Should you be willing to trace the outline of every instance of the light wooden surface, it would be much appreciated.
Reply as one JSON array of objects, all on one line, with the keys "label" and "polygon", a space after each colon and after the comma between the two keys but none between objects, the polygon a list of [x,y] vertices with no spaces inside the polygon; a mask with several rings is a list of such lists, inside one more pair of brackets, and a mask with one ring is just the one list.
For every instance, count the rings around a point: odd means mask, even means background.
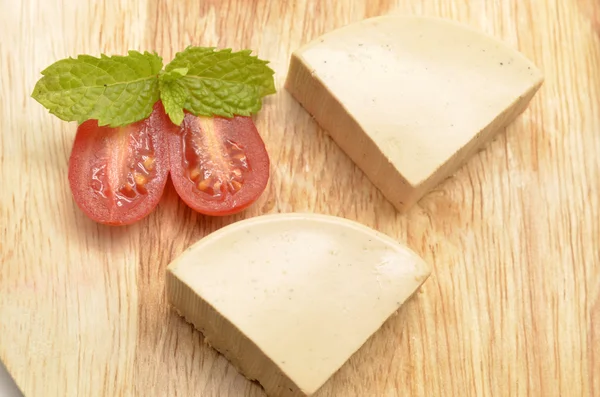
[{"label": "light wooden surface", "polygon": [[[310,211],[343,216],[361,222],[406,242],[434,266],[434,273],[419,293],[368,342],[321,391],[320,396],[600,396],[600,34],[600,3],[596,0],[448,0],[246,1],[107,0],[103,3],[62,0],[1,1],[0,30],[0,356],[26,396],[264,396],[261,389],[238,374],[225,360],[202,343],[202,336],[169,309],[165,302],[164,269],[172,258],[207,233],[243,217],[279,211]],[[202,218],[184,206],[170,186],[158,209],[146,220],[126,228],[101,227],[86,218],[72,201],[67,182],[67,162],[76,127],[52,117],[28,96],[41,70],[55,60],[80,53],[124,53],[127,49],[156,50],[168,60],[188,44],[252,49],[273,63],[279,93],[269,98],[256,120],[273,162],[271,183],[257,204],[242,215],[219,219]],[[545,83],[527,111],[505,132],[405,215],[400,216],[282,87],[291,51],[315,36],[352,21],[385,13],[409,13],[450,17],[493,34],[519,49],[544,71]]]}]

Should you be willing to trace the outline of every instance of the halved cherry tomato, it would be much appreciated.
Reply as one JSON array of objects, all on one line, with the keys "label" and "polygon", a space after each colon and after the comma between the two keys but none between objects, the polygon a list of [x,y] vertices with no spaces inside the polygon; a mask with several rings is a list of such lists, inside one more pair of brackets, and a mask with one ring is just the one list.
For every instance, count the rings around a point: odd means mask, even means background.
[{"label": "halved cherry tomato", "polygon": [[196,211],[207,215],[220,216],[240,212],[255,202],[264,190],[268,181],[270,162],[264,143],[250,117],[236,116],[230,119],[221,117],[200,117],[187,113],[181,126],[173,129],[169,133],[170,174],[176,191],[186,204]]},{"label": "halved cherry tomato", "polygon": [[148,215],[157,205],[163,193],[169,170],[166,130],[173,127],[165,114],[161,101],[155,104],[150,118],[119,128],[99,127],[96,120],[88,120],[78,127],[69,162],[69,180],[74,199],[81,210],[92,219],[98,222],[111,225],[123,225],[130,224]]}]

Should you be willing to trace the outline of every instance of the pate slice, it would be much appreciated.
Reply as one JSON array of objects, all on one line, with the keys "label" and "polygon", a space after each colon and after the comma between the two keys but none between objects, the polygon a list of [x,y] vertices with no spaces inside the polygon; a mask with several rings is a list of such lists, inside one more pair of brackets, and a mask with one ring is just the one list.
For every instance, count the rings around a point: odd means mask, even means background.
[{"label": "pate slice", "polygon": [[207,342],[226,357],[247,378],[258,381],[270,396],[307,396],[317,391],[420,286],[430,274],[431,268],[414,252],[385,235],[358,223],[338,217],[313,214],[277,214],[257,217],[235,223],[210,234],[188,249],[168,266],[167,281],[168,300],[184,318],[203,333]]},{"label": "pate slice", "polygon": [[542,72],[520,53],[501,42],[478,31],[449,20],[423,17],[383,16],[365,20],[328,33],[308,43],[293,53],[285,87],[314,118],[392,204],[400,211],[405,211],[444,179],[453,173],[473,154],[524,110],[543,82]]}]

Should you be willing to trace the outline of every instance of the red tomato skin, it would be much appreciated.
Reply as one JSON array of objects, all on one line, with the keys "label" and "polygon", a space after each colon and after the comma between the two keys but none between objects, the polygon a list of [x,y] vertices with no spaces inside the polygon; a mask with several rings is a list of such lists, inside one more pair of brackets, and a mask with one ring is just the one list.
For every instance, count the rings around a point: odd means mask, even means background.
[{"label": "red tomato skin", "polygon": [[[68,179],[75,203],[89,218],[99,223],[114,226],[129,225],[145,217],[152,212],[161,199],[169,172],[168,149],[165,131],[171,126],[162,104],[159,100],[154,106],[153,111],[148,118],[124,127],[129,132],[119,141],[117,134],[118,128],[99,127],[96,120],[87,120],[78,126],[69,161]],[[122,156],[121,160],[138,166],[141,159],[134,156],[135,148],[147,149],[146,144],[154,148],[144,153],[150,153],[154,161],[147,183],[142,186],[146,193],[137,193],[137,197],[131,202],[125,202],[117,199],[114,193],[116,187],[107,182],[107,197],[103,197],[94,188],[92,182],[94,171],[103,167],[110,168],[110,163],[105,159],[113,159],[113,169],[121,167],[119,161],[114,156]],[[117,148],[121,147],[120,142],[127,143],[124,155]],[[123,178],[106,176],[105,182],[111,179],[124,182]],[[144,138],[141,144],[133,138]],[[124,205],[119,206],[118,200]]]},{"label": "red tomato skin", "polygon": [[227,194],[223,199],[216,199],[200,191],[186,174],[186,167],[184,163],[184,154],[183,134],[190,131],[190,125],[195,122],[196,116],[187,112],[181,126],[169,130],[168,139],[171,179],[176,190],[181,199],[192,209],[202,214],[212,216],[224,216],[238,213],[246,209],[254,203],[264,191],[270,176],[270,160],[264,143],[251,117],[236,116],[232,118],[214,117],[215,129],[221,140],[225,139],[235,142],[242,147],[251,168],[244,176],[244,181],[240,190],[234,194]]}]

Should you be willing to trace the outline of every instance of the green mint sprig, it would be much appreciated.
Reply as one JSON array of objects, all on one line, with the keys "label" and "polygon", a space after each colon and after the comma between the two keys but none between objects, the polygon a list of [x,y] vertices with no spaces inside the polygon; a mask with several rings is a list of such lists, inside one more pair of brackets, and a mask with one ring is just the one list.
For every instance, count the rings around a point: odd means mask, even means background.
[{"label": "green mint sprig", "polygon": [[259,59],[248,50],[233,52],[229,49],[220,50],[210,47],[189,47],[177,54],[164,70],[162,58],[155,53],[130,51],[127,56],[104,56],[98,58],[86,55],[60,60],[42,71],[43,76],[37,83],[32,94],[33,98],[62,120],[82,122],[89,119],[96,119],[101,126],[119,127],[147,118],[156,102],[160,98],[172,122],[180,126],[186,110],[195,115],[231,117],[235,115],[248,116],[259,111],[262,105],[262,97],[276,92],[273,78],[274,72],[267,66],[268,62]]}]

